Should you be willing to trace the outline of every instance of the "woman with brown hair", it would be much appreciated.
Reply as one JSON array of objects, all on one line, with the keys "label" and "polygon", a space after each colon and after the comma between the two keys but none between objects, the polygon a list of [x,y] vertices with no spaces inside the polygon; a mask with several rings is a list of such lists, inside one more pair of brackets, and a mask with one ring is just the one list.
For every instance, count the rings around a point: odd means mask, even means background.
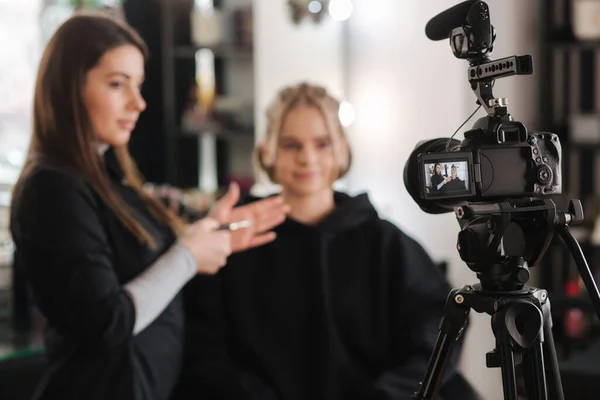
[{"label": "woman with brown hair", "polygon": [[[274,239],[272,227],[284,220],[286,207],[278,197],[259,204],[233,209],[240,191],[235,185],[216,205],[208,217],[188,226],[158,201],[144,192],[142,180],[127,150],[127,144],[138,117],[146,106],[139,90],[144,78],[146,47],[139,35],[123,22],[108,16],[83,14],[72,17],[59,27],[45,49],[39,68],[34,97],[33,130],[28,158],[13,193],[11,229],[16,246],[15,267],[26,272],[38,307],[46,318],[45,344],[49,367],[38,387],[36,397],[40,399],[78,399],[167,400],[178,378],[182,356],[184,320],[180,289],[196,274],[214,274],[224,265],[230,253],[266,243]],[[234,233],[216,228],[242,218],[253,220],[251,227]]]},{"label": "woman with brown hair", "polygon": [[[380,218],[365,193],[354,197],[334,191],[332,184],[349,170],[351,162],[349,145],[338,117],[339,102],[320,87],[304,83],[283,89],[267,112],[268,132],[256,151],[258,166],[282,189],[281,196],[291,208],[286,221],[274,229],[278,238],[267,245],[236,254],[229,258],[227,266],[214,276],[194,278],[184,290],[187,324],[186,356],[181,387],[189,399],[282,400],[408,399],[418,388],[434,346],[449,286],[444,277],[420,245],[389,222]],[[443,399],[467,400],[472,393],[467,384],[465,389],[445,389]],[[447,379],[464,384],[455,369],[456,357],[447,365]]]}]

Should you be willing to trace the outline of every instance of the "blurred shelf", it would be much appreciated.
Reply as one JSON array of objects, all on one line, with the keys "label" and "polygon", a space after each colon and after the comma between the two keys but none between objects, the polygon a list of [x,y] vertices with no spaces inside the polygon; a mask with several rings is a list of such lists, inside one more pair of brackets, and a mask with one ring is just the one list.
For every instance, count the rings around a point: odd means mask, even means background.
[{"label": "blurred shelf", "polygon": [[[581,40],[574,35],[570,8],[572,1],[540,1],[540,34],[538,62],[539,106],[537,119],[542,122],[545,130],[559,134],[562,146],[563,194],[553,198],[559,208],[565,210],[568,199],[577,198],[583,202],[585,213],[585,225],[569,228],[580,244],[595,280],[600,269],[600,250],[591,241],[594,230],[594,224],[600,212],[596,187],[586,182],[598,182],[598,170],[594,167],[600,151],[600,143],[577,143],[578,136],[570,119],[572,114],[594,115],[599,100],[598,93],[593,84],[599,73],[596,55],[600,49],[600,40]],[[540,283],[548,290],[554,322],[555,342],[559,357],[569,357],[578,352],[594,338],[599,336],[597,319],[595,309],[586,290],[580,291],[577,297],[568,296],[565,290],[570,282],[576,281],[579,287],[580,274],[572,255],[561,239],[557,238],[553,242],[539,275]],[[581,329],[576,338],[572,336],[577,329]],[[583,315],[578,312],[570,313],[580,309]],[[596,138],[590,135],[590,141]]]},{"label": "blurred shelf", "polygon": [[584,143],[570,142],[562,148],[565,150],[587,150],[600,151],[600,143]]},{"label": "blurred shelf", "polygon": [[180,58],[194,58],[197,51],[201,49],[208,49],[212,50],[216,57],[220,57],[230,59],[244,60],[252,62],[253,58],[253,49],[240,47],[234,44],[220,44],[222,45],[210,46],[205,46],[183,45],[175,46],[174,51],[175,57]]},{"label": "blurred shelf", "polygon": [[203,129],[196,131],[187,130],[180,128],[177,135],[179,137],[198,137],[207,134],[215,134],[219,138],[230,139],[234,139],[238,137],[245,137],[254,138],[254,127],[245,127],[243,128],[229,128],[207,129]]},{"label": "blurred shelf", "polygon": [[553,293],[555,294],[550,293],[549,298],[551,302],[551,307],[553,312],[558,312],[566,310],[566,309],[575,308],[581,309],[582,311],[589,312],[595,312],[594,308],[589,297],[586,295],[578,297],[570,297],[563,294]]},{"label": "blurred shelf", "polygon": [[554,40],[550,39],[545,41],[544,40],[544,45],[555,49],[568,50],[594,50],[600,48],[600,40],[587,41],[579,40]]},{"label": "blurred shelf", "polygon": [[[147,162],[160,181],[179,187],[197,187],[200,177],[200,150],[197,139],[208,133],[215,133],[217,137],[217,152],[216,159],[218,184],[223,186],[238,156],[240,145],[254,137],[254,108],[249,108],[255,97],[252,81],[254,65],[253,35],[251,25],[252,2],[248,2],[245,6],[235,3],[216,1],[214,7],[231,14],[226,18],[231,18],[231,35],[214,45],[200,46],[193,44],[190,17],[192,2],[161,1],[157,7],[160,19],[160,30],[148,36],[158,40],[160,62],[155,62],[161,73],[161,89],[156,91],[162,107],[161,120],[165,143],[157,147],[164,147],[164,160],[156,160],[164,165],[164,178],[159,175],[153,160],[150,156]],[[200,49],[211,50],[214,54],[213,68],[216,96],[213,113],[216,120],[222,127],[201,126],[202,119],[189,120],[187,113],[194,100],[196,85],[195,56]],[[223,114],[223,118],[217,117],[217,110]]]}]

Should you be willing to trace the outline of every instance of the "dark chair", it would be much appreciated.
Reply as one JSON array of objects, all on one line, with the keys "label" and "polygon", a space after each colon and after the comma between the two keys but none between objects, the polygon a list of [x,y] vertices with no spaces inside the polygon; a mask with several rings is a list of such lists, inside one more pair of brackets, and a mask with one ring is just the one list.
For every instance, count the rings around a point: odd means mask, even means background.
[{"label": "dark chair", "polygon": [[560,368],[564,393],[565,395],[565,400],[597,400],[600,396],[600,342],[594,345],[585,352],[566,361],[560,364]]},{"label": "dark chair", "polygon": [[24,356],[12,358],[0,361],[0,391],[2,399],[21,400],[31,400],[37,385],[47,365],[46,355],[42,352],[36,352]]}]

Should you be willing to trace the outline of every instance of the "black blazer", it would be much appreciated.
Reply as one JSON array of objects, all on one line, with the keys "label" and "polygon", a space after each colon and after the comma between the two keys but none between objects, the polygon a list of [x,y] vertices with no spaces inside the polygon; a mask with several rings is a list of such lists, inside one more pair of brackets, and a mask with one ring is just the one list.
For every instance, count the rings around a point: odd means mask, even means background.
[{"label": "black blazer", "polygon": [[11,209],[11,229],[16,246],[15,268],[24,270],[30,282],[36,304],[47,319],[45,342],[50,367],[38,390],[41,399],[92,399],[163,400],[168,398],[179,373],[182,352],[183,312],[181,299],[178,295],[154,322],[136,336],[132,334],[135,318],[135,307],[122,286],[142,272],[173,244],[175,238],[167,226],[156,221],[147,210],[141,198],[124,181],[113,153],[110,149],[105,155],[107,171],[116,190],[129,207],[131,213],[156,238],[157,248],[152,249],[140,243],[120,222],[111,210],[78,174],[66,168],[47,165],[36,168],[23,182],[22,190]]}]

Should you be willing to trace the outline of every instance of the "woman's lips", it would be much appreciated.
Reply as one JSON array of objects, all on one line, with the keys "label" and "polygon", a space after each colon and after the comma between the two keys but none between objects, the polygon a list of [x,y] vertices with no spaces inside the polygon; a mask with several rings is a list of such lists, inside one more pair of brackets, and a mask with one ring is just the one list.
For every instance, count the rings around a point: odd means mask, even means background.
[{"label": "woman's lips", "polygon": [[317,173],[315,172],[300,172],[295,174],[295,176],[299,179],[304,180],[308,180],[313,178],[317,176]]},{"label": "woman's lips", "polygon": [[136,121],[128,120],[119,120],[118,123],[119,127],[124,130],[132,131],[135,127],[136,123]]}]

